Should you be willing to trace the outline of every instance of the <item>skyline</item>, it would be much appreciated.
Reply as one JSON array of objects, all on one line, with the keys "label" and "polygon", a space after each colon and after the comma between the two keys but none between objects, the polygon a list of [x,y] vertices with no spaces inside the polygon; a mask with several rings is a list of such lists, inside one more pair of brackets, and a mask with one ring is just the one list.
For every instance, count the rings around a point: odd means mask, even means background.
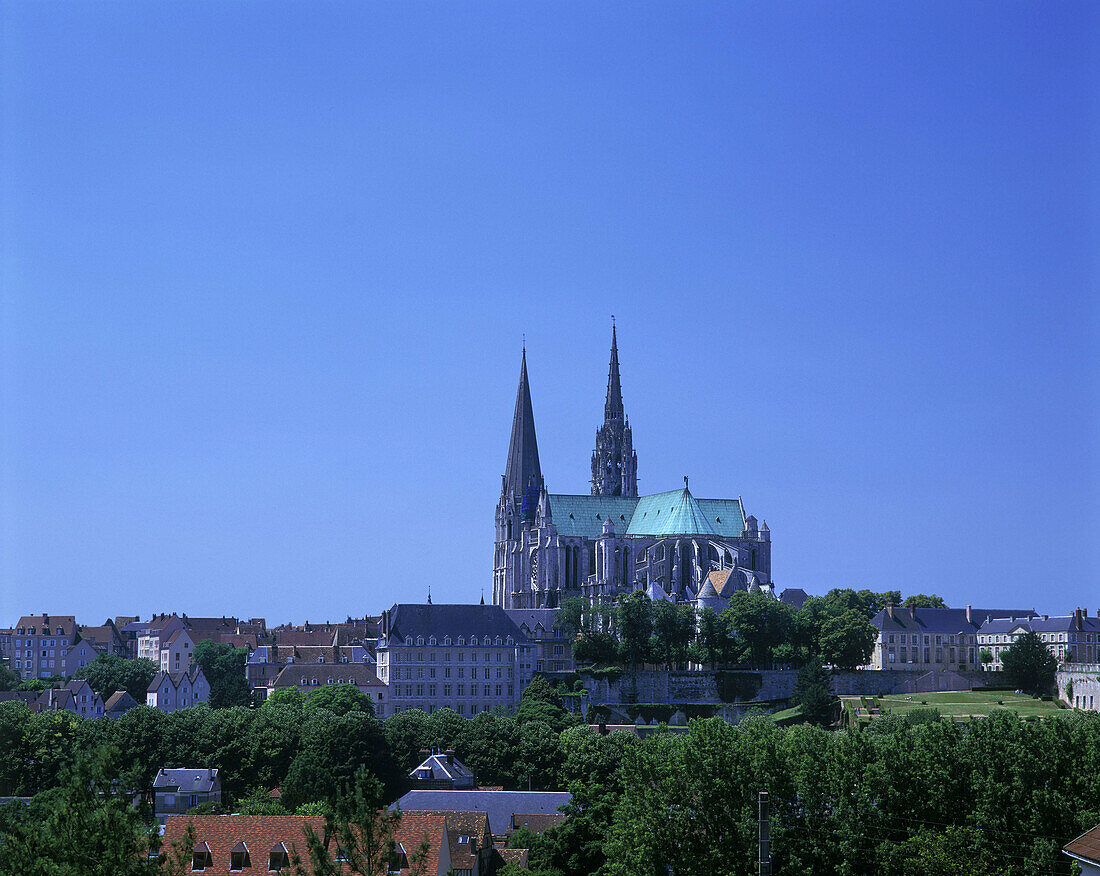
[{"label": "skyline", "polygon": [[119,614],[264,615],[269,622],[339,620],[410,601],[467,602],[492,593],[493,530],[524,340],[543,475],[551,493],[588,493],[589,459],[602,414],[614,312],[626,413],[633,429],[641,494],[678,488],[686,474],[697,497],[737,496],[773,530],[775,585],[822,593],[834,586],[942,594],[951,606],[1021,605],[1051,614],[1100,609],[1095,565],[1100,539],[1097,253],[1097,13],[1090,5],[903,8],[696,9],[486,6],[464,11],[428,4],[366,10],[353,4],[180,7],[157,4],[3,7],[0,258],[0,627],[27,613],[74,614],[86,624]]}]

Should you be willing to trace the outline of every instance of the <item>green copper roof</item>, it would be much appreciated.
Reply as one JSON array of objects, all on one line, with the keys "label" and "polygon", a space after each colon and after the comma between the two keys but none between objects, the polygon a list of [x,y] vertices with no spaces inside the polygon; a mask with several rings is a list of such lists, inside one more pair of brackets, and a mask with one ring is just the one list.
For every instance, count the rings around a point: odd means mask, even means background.
[{"label": "green copper roof", "polygon": [[602,496],[553,494],[549,496],[553,522],[562,536],[577,536],[592,539],[600,537],[604,521],[610,518],[618,535],[658,536],[679,535],[714,535],[727,538],[738,538],[744,528],[744,513],[739,499],[695,499],[686,488],[639,498]]},{"label": "green copper roof", "polygon": [[642,535],[665,536],[681,534],[713,535],[717,534],[705,517],[690,491],[686,487],[680,490],[643,497],[639,500],[627,534],[632,535]]},{"label": "green copper roof", "polygon": [[601,536],[604,521],[610,518],[618,535],[626,534],[636,505],[640,500],[634,497],[595,496],[587,495],[551,495],[549,497],[553,522],[562,536],[578,536],[593,539]]}]

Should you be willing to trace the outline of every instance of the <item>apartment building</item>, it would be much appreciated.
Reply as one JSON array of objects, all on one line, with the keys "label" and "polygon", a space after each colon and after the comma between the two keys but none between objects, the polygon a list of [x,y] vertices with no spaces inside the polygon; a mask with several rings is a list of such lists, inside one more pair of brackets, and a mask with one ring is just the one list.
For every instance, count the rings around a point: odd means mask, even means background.
[{"label": "apartment building", "polygon": [[146,695],[146,704],[166,713],[170,713],[201,703],[209,702],[210,686],[200,667],[196,666],[188,671],[171,672],[161,671],[156,674],[148,687]]},{"label": "apartment building", "polygon": [[527,665],[522,668],[539,673],[568,673],[576,670],[572,652],[572,641],[565,629],[558,624],[558,613],[556,609],[505,609],[506,613],[528,640],[530,647],[522,662],[527,663],[533,661],[533,665]]},{"label": "apartment building", "polygon": [[1021,636],[1028,632],[1035,632],[1061,663],[1100,663],[1100,609],[1095,617],[1089,617],[1084,609],[1078,608],[1071,615],[1058,617],[1042,616],[1011,616],[999,619],[992,619],[982,624],[977,633],[978,646],[991,652],[994,661],[987,667],[995,670],[1002,670],[1001,654]]},{"label": "apartment building", "polygon": [[245,665],[246,680],[262,699],[267,697],[267,689],[287,665],[361,664],[372,667],[373,674],[374,658],[364,645],[311,645],[291,646],[279,644],[257,646],[248,656]]},{"label": "apartment building", "polygon": [[374,668],[366,664],[341,664],[326,663],[322,664],[294,664],[285,666],[267,688],[265,699],[277,690],[285,688],[297,688],[305,696],[327,684],[350,684],[368,696],[374,703],[375,716],[381,720],[393,712],[388,710],[388,687],[375,676]]},{"label": "apartment building", "polygon": [[397,604],[383,613],[376,654],[378,678],[389,686],[390,702],[393,712],[417,709],[430,713],[447,707],[468,718],[482,712],[512,713],[532,675],[531,644],[501,607],[494,605],[435,605],[429,604]]},{"label": "apartment building", "polygon": [[867,668],[925,672],[935,669],[963,670],[980,668],[977,659],[979,628],[987,619],[1030,616],[1035,612],[1025,609],[995,609],[911,608],[889,604],[870,621],[878,633],[871,660]]},{"label": "apartment building", "polygon": [[77,627],[74,616],[53,616],[45,614],[21,617],[14,628],[11,651],[13,671],[23,679],[44,678],[64,674],[63,662],[64,652],[76,641]]}]

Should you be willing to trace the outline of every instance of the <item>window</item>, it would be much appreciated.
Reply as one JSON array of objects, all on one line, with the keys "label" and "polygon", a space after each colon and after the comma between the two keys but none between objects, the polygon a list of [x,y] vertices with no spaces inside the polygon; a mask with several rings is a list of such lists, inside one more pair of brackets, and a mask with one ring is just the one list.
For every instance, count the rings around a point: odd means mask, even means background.
[{"label": "window", "polygon": [[208,845],[204,842],[195,846],[193,850],[192,864],[191,868],[192,872],[202,872],[208,867],[212,866],[211,853]]},{"label": "window", "polygon": [[230,872],[241,871],[246,867],[251,868],[251,863],[247,847],[243,842],[239,842],[232,850],[230,854]]},{"label": "window", "polygon": [[435,646],[437,643],[436,637],[434,636],[430,636],[428,642],[429,646]]},{"label": "window", "polygon": [[273,846],[269,854],[269,872],[281,872],[285,869],[288,869],[290,865],[288,852],[284,844],[280,842]]}]

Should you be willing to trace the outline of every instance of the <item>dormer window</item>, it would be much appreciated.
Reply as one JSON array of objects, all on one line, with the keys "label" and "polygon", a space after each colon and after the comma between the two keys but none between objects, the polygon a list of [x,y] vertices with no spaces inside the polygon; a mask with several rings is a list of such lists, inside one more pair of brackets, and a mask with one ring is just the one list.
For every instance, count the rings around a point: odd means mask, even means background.
[{"label": "dormer window", "polygon": [[283,843],[279,842],[270,849],[268,872],[281,872],[290,867],[288,851]]},{"label": "dormer window", "polygon": [[418,636],[416,642],[417,646],[421,646],[424,644],[424,640],[422,636]]},{"label": "dormer window", "polygon": [[231,850],[230,857],[230,872],[237,872],[242,871],[245,867],[251,868],[251,863],[249,853],[246,845],[242,842],[238,842],[236,846]]},{"label": "dormer window", "polygon": [[191,868],[191,872],[202,872],[212,865],[212,859],[210,849],[207,843],[203,842],[194,847]]},{"label": "dormer window", "polygon": [[444,639],[444,645],[446,646],[450,646],[451,644],[451,638],[447,635]]},{"label": "dormer window", "polygon": [[431,646],[435,646],[437,643],[436,637],[432,636],[429,639],[428,644]]},{"label": "dormer window", "polygon": [[499,646],[500,644],[501,646],[502,641],[501,637],[497,636],[495,640],[495,644]]},{"label": "dormer window", "polygon": [[411,636],[407,636],[405,640],[405,641],[406,646],[410,646],[414,643]]},{"label": "dormer window", "polygon": [[318,659],[318,663],[322,664],[325,663],[325,659],[323,655],[320,655]]},{"label": "dormer window", "polygon": [[460,835],[458,839],[460,844],[468,844],[470,841],[470,835]]},{"label": "dormer window", "polygon": [[389,857],[388,871],[395,874],[400,873],[402,870],[409,869],[409,862],[404,848],[399,842]]},{"label": "dormer window", "polygon": [[506,644],[510,646],[514,644],[514,640],[510,635],[506,640]]},{"label": "dormer window", "polygon": [[458,646],[464,646],[465,644],[465,638],[460,636],[457,641]]}]

